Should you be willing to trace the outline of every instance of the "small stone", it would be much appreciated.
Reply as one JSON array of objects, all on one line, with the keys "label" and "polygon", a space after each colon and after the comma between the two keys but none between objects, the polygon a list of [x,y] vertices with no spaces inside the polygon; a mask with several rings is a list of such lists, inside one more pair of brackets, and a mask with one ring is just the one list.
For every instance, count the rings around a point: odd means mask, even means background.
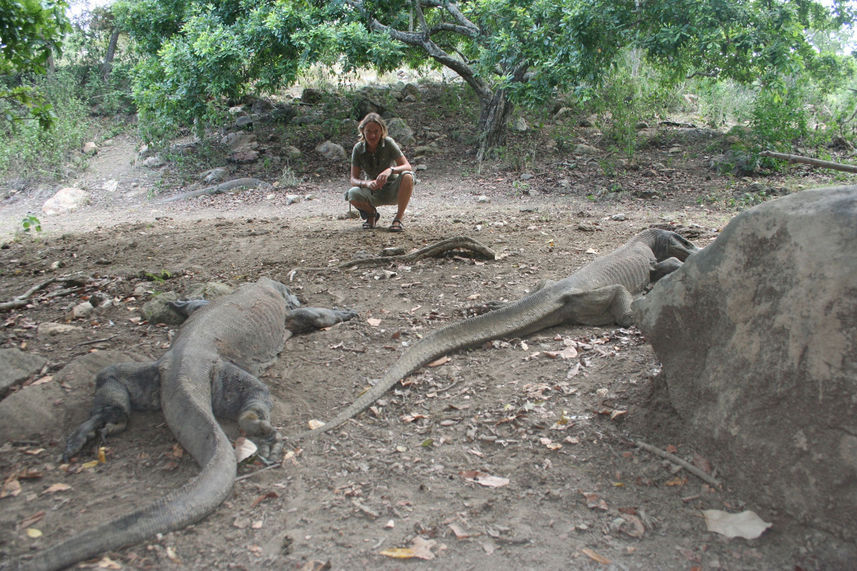
[{"label": "small stone", "polygon": [[37,329],[37,334],[40,336],[54,336],[71,332],[81,330],[81,327],[73,325],[51,322],[40,323]]},{"label": "small stone", "polygon": [[93,313],[94,309],[93,305],[88,301],[86,301],[75,306],[72,310],[72,317],[75,319],[81,319],[85,318],[89,316]]}]

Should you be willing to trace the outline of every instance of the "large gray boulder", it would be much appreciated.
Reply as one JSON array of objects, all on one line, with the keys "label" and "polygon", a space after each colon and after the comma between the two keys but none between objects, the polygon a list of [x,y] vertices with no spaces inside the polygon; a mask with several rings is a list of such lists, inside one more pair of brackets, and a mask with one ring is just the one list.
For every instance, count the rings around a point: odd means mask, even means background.
[{"label": "large gray boulder", "polygon": [[851,541],[857,539],[857,185],[800,192],[745,211],[730,222],[715,242],[688,260],[681,269],[659,282],[649,294],[634,304],[636,320],[662,362],[668,398],[683,422],[683,428],[717,464],[729,487],[741,493],[745,499],[834,532]]}]

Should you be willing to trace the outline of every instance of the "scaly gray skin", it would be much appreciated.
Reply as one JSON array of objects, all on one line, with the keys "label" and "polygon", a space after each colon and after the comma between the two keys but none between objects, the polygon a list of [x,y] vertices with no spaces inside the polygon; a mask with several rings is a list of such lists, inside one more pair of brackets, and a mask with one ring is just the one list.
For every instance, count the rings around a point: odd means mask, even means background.
[{"label": "scaly gray skin", "polygon": [[520,337],[561,324],[599,325],[616,324],[627,326],[632,323],[631,303],[634,295],[642,292],[650,283],[679,268],[685,259],[700,249],[674,232],[657,229],[648,229],[638,234],[618,249],[585,265],[563,280],[552,283],[517,301],[474,318],[445,326],[431,333],[406,351],[378,382],[332,420],[319,428],[298,434],[293,440],[312,438],[334,429],[364,410],[381,397],[398,382],[426,364],[448,353],[477,345],[496,338],[515,336]]},{"label": "scaly gray skin", "polygon": [[136,543],[156,535],[183,527],[199,520],[214,510],[230,494],[237,472],[234,450],[214,416],[237,419],[243,430],[266,446],[280,442],[279,436],[270,423],[271,400],[268,389],[255,375],[274,360],[291,333],[326,327],[353,317],[354,312],[319,308],[297,308],[298,301],[283,284],[264,277],[256,283],[243,286],[234,293],[198,307],[183,325],[167,353],[155,363],[113,365],[101,371],[96,377],[96,393],[91,417],[68,438],[64,457],[74,456],[92,438],[124,429],[131,410],[162,408],[167,423],[177,439],[202,468],[197,477],[146,507],[88,530],[35,554],[32,558],[22,557],[12,566],[24,569],[50,570],[61,569],[105,551]]}]

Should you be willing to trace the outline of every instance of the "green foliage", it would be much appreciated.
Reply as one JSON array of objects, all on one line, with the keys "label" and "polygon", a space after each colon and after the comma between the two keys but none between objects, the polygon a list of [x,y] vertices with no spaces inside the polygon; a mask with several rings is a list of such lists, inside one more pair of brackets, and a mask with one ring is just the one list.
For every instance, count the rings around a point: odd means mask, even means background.
[{"label": "green foliage", "polygon": [[766,147],[772,150],[788,150],[796,142],[808,135],[809,110],[806,104],[807,95],[802,82],[792,80],[772,89],[763,89],[757,96],[753,107],[751,124],[754,134],[762,147]]},{"label": "green foliage", "polygon": [[51,109],[41,94],[30,86],[16,84],[18,74],[39,74],[44,72],[53,50],[59,49],[62,36],[69,30],[69,23],[65,14],[66,2],[59,0],[0,0],[0,76],[5,80],[0,85],[0,102],[5,103],[0,120],[7,123],[34,116],[42,128],[47,128],[52,121]]},{"label": "green foliage", "polygon": [[[31,121],[7,124],[6,129],[0,130],[0,176],[13,176],[32,179],[59,178],[65,174],[70,160],[84,160],[78,151],[91,131],[93,123],[89,116],[88,107],[79,94],[77,83],[73,75],[61,70],[52,76],[38,76],[26,85],[30,88],[43,94],[47,103],[52,106],[54,118],[49,128],[45,129]],[[0,101],[0,111],[9,103]]]},{"label": "green foliage", "polygon": [[[134,95],[146,139],[165,136],[187,126],[199,131],[219,119],[230,104],[249,91],[272,93],[291,83],[302,70],[317,62],[348,72],[370,65],[382,71],[402,66],[448,66],[459,74],[478,97],[481,106],[480,129],[498,129],[490,120],[492,107],[503,119],[514,104],[535,108],[555,98],[558,92],[573,91],[582,103],[598,97],[609,103],[617,145],[628,154],[635,148],[633,124],[656,112],[690,76],[728,79],[770,90],[781,77],[813,77],[829,91],[840,85],[846,61],[810,43],[811,34],[829,33],[853,14],[847,2],[835,2],[831,10],[812,0],[744,0],[639,2],[631,0],[486,0],[453,3],[418,0],[341,0],[330,2],[307,0],[120,0],[112,7],[118,24],[129,34],[141,58],[134,72]],[[640,64],[628,77],[619,77],[629,53],[654,65],[664,89],[622,83],[641,79]],[[712,120],[722,113],[711,109]]]},{"label": "green foliage", "polygon": [[702,78],[693,82],[689,86],[690,92],[698,96],[698,113],[708,127],[719,128],[727,125],[746,122],[750,120],[757,90],[750,86],[741,84],[733,80],[717,80],[710,78]]},{"label": "green foliage", "polygon": [[36,233],[40,233],[42,229],[40,220],[32,213],[28,213],[22,220],[21,224],[24,232],[28,232],[33,229]]}]

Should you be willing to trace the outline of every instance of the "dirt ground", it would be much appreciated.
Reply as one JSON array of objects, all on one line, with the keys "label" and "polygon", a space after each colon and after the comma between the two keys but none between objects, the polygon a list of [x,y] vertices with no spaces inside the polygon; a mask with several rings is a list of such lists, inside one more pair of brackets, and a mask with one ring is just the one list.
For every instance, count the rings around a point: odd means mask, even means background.
[{"label": "dirt ground", "polygon": [[[541,280],[561,278],[650,225],[669,225],[704,247],[741,205],[767,195],[835,181],[832,175],[799,167],[783,174],[745,179],[713,172],[708,163],[719,151],[705,130],[662,125],[660,144],[647,145],[630,165],[613,155],[588,156],[556,151],[521,170],[489,164],[478,174],[466,164],[468,150],[451,147],[426,161],[402,234],[386,232],[394,210],[383,206],[379,230],[363,231],[343,200],[346,166],[319,166],[297,188],[258,190],[160,204],[160,200],[179,190],[162,184],[170,169],[151,170],[135,162],[134,141],[125,134],[107,142],[74,183],[93,192],[90,204],[63,216],[40,215],[44,232],[35,238],[16,232],[26,211],[37,212],[45,194],[21,192],[5,200],[0,211],[0,303],[51,277],[84,276],[75,286],[57,282],[30,296],[27,306],[0,314],[0,346],[43,356],[48,363],[0,402],[8,426],[31,427],[22,435],[0,434],[0,471],[6,496],[0,499],[0,559],[42,549],[79,530],[142,505],[192,478],[198,469],[156,413],[134,415],[128,431],[107,440],[105,462],[88,465],[97,456],[91,448],[67,466],[58,461],[66,433],[87,416],[93,389],[92,374],[63,368],[83,356],[103,364],[121,353],[156,360],[167,348],[176,328],[145,322],[139,308],[157,292],[186,292],[191,285],[214,281],[235,285],[267,276],[283,281],[308,305],[350,307],[360,314],[352,321],[289,340],[278,361],[262,375],[275,397],[274,421],[285,436],[305,430],[310,419],[329,420],[386,370],[406,348],[432,329],[466,317],[482,303],[521,298]],[[634,444],[640,439],[718,475],[699,449],[682,438],[680,419],[648,400],[660,368],[654,354],[636,328],[561,327],[521,339],[504,339],[461,353],[411,376],[371,409],[328,436],[290,449],[281,467],[243,464],[231,498],[201,522],[97,558],[87,567],[138,569],[299,569],[328,562],[332,569],[828,569],[853,567],[855,549],[818,530],[803,527],[772,507],[717,489]],[[338,263],[394,246],[412,250],[452,236],[469,236],[496,251],[496,261],[477,260],[463,253],[404,264],[341,271]],[[753,510],[773,526],[757,540],[731,539],[706,530],[702,509]],[[92,314],[75,320],[71,308],[87,299],[101,301]],[[49,336],[40,325],[65,322],[75,328]],[[411,548],[411,559],[392,558],[394,548]],[[591,132],[583,143],[600,143]]]}]

